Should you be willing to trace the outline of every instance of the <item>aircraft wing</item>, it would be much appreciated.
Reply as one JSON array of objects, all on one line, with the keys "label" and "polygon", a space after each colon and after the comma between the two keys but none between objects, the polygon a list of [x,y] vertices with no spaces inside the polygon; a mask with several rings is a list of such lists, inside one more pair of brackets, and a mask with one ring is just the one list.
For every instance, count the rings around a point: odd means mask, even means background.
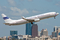
[{"label": "aircraft wing", "polygon": [[24,17],[21,18],[30,22],[36,21],[40,21],[39,17],[38,19],[27,19]]},{"label": "aircraft wing", "polygon": [[26,19],[24,16],[21,18],[30,22],[35,21],[31,19]]}]

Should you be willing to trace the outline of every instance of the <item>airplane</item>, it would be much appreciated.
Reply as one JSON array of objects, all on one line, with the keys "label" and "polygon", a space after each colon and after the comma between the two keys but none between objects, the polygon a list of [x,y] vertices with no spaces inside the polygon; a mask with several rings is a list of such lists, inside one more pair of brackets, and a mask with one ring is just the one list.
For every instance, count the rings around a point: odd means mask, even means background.
[{"label": "airplane", "polygon": [[11,26],[12,25],[20,25],[24,24],[29,23],[33,24],[33,22],[39,22],[41,20],[49,18],[54,17],[55,20],[55,17],[60,13],[54,12],[49,12],[47,13],[41,14],[29,17],[24,17],[23,15],[22,19],[17,20],[13,20],[8,17],[4,14],[2,14],[2,16],[5,22],[4,24],[7,25]]}]

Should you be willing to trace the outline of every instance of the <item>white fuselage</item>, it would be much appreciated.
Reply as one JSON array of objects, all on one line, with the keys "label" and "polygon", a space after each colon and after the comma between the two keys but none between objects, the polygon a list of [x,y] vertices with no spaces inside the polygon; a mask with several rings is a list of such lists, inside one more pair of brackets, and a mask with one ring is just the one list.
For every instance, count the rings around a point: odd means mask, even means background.
[{"label": "white fuselage", "polygon": [[[33,22],[37,22],[41,20],[49,18],[54,17],[58,15],[58,13],[54,12],[50,12],[48,13],[42,14],[29,17],[26,17],[25,19],[13,20],[8,24],[5,25],[19,25],[28,23]],[[33,21],[28,21],[30,20],[35,20]],[[27,19],[29,20],[24,20]]]}]

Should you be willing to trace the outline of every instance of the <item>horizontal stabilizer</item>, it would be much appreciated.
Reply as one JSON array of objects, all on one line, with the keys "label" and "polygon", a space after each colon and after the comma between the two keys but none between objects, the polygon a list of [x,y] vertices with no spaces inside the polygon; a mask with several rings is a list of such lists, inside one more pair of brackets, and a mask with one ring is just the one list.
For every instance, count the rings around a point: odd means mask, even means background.
[{"label": "horizontal stabilizer", "polygon": [[9,25],[9,23],[4,23],[5,25]]}]

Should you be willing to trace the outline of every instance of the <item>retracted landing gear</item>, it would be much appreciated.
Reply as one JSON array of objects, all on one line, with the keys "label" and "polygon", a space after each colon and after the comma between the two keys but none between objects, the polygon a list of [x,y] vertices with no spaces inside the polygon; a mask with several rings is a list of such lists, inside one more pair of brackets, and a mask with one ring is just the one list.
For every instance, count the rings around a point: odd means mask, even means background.
[{"label": "retracted landing gear", "polygon": [[33,24],[33,22],[30,23]]}]

